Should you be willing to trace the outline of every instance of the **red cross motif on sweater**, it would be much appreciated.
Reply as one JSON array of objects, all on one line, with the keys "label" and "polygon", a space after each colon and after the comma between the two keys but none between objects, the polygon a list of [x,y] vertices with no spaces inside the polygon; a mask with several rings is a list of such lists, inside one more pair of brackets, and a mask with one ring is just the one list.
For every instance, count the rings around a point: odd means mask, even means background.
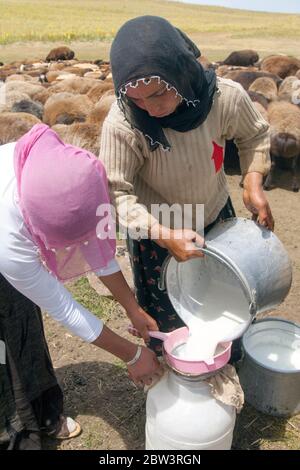
[{"label": "red cross motif on sweater", "polygon": [[212,158],[214,161],[215,169],[217,174],[219,172],[223,164],[224,158],[224,151],[223,147],[220,146],[214,142],[212,142],[214,147],[213,152]]}]

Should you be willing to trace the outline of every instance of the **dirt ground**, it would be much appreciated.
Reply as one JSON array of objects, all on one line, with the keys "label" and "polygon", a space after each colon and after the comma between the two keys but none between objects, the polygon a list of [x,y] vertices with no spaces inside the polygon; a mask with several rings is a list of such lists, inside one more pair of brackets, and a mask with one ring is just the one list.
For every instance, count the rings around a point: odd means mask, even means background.
[{"label": "dirt ground", "polygon": [[[83,342],[69,333],[46,315],[45,318],[46,332],[56,372],[65,394],[65,412],[75,418],[82,424],[83,432],[78,438],[60,442],[47,439],[43,442],[46,449],[110,449],[129,450],[144,449],[145,399],[144,393],[134,387],[127,377],[125,368],[122,363],[109,354]],[[300,242],[299,238],[300,222],[299,212],[300,202],[300,194],[290,192],[290,175],[286,171],[279,180],[280,187],[267,193],[276,223],[276,232],[286,247],[293,262],[293,285],[288,297],[278,309],[270,314],[274,316],[279,316],[300,323],[299,295],[300,281]],[[246,404],[237,421],[233,445],[233,449],[253,449],[292,450],[300,449],[300,415],[286,420],[263,415]],[[76,298],[104,318],[108,326],[121,335],[127,336],[126,329],[128,321],[120,308],[111,300],[102,301],[86,280],[82,280],[70,287]],[[231,174],[228,179],[235,208],[239,216],[249,216],[242,203],[242,191],[238,184],[240,176]]]}]

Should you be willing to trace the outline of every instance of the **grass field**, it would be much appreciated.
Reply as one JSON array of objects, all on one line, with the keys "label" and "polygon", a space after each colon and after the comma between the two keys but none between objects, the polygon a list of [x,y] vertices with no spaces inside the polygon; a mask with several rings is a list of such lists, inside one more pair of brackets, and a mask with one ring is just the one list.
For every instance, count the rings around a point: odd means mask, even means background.
[{"label": "grass field", "polygon": [[208,7],[163,0],[4,0],[0,0],[0,59],[5,62],[23,58],[43,57],[53,45],[69,44],[75,50],[77,57],[83,59],[108,58],[110,43],[119,27],[128,19],[145,14],[161,15],[188,33],[197,42],[203,53],[212,60],[221,59],[229,52],[238,48],[256,48],[262,56],[276,52],[300,56],[300,15],[275,14],[237,10],[217,7]]}]

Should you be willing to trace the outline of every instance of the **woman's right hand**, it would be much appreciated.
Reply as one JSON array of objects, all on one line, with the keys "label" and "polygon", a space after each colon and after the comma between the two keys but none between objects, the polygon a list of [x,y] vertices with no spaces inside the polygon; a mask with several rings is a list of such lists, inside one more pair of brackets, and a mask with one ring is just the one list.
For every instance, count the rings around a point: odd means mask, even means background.
[{"label": "woman's right hand", "polygon": [[195,244],[196,244],[202,247],[204,246],[204,239],[196,232],[192,230],[188,229],[179,229],[175,230],[170,230],[170,237],[155,240],[158,245],[164,248],[168,249],[169,253],[179,262],[185,261],[197,257],[204,257],[203,253],[198,249]]},{"label": "woman's right hand", "polygon": [[154,352],[147,348],[142,346],[142,350],[140,358],[138,359],[136,363],[130,366],[127,366],[129,376],[138,387],[142,387],[145,385],[151,385],[152,381],[156,381],[158,377],[159,378],[163,376],[164,370],[162,366],[159,362]]}]

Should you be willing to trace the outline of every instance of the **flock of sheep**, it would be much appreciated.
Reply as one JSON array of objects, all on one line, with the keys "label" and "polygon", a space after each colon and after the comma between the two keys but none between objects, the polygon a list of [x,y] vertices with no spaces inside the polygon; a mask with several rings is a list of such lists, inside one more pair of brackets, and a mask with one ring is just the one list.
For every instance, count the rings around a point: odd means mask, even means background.
[{"label": "flock of sheep", "polygon": [[[31,61],[15,62],[0,66],[0,145],[17,140],[35,124],[42,121],[52,127],[65,142],[85,148],[98,155],[99,151],[102,124],[115,98],[109,63],[101,60],[92,62],[75,60],[73,51],[66,47],[60,47],[51,51],[44,61]],[[218,75],[239,82],[245,89],[259,111],[270,124],[271,134],[271,148],[272,166],[265,183],[266,190],[274,187],[274,173],[277,167],[288,167],[292,172],[291,188],[295,191],[299,191],[299,183],[297,177],[297,165],[300,154],[300,59],[283,55],[268,56],[261,61],[255,51],[245,50],[233,52],[223,62],[212,63],[202,55],[199,60],[205,68],[213,67]],[[226,147],[225,166],[230,166],[232,159],[237,159],[237,152],[233,142],[228,142]]]}]

